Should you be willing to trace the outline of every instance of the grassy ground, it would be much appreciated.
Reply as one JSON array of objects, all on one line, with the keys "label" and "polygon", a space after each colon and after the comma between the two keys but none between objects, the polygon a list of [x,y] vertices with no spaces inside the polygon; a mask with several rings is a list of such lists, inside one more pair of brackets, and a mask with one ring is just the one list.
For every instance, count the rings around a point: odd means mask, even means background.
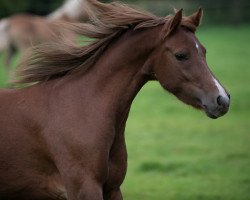
[{"label": "grassy ground", "polygon": [[[229,28],[231,27],[209,28],[200,30],[198,35],[203,44],[208,48],[208,63],[219,79],[229,90],[232,98],[232,106],[229,114],[221,119],[215,120],[208,119],[204,114],[184,105],[166,92],[156,83],[150,83],[144,87],[134,102],[127,126],[126,133],[129,158],[128,174],[122,188],[126,200],[217,200],[250,200],[250,194],[250,81],[250,68],[249,64],[250,52],[250,26]],[[0,68],[0,83],[3,87],[7,79],[2,68]]]},{"label": "grassy ground", "polygon": [[[3,52],[1,55],[0,53],[0,88],[3,88],[8,87],[9,83],[9,77],[11,76],[7,75],[7,71],[5,67],[4,60],[5,62],[5,56]],[[12,70],[11,71],[13,72],[15,67],[17,66],[19,60],[19,56],[17,55],[16,54],[13,58],[12,62],[10,67],[11,67]]]}]

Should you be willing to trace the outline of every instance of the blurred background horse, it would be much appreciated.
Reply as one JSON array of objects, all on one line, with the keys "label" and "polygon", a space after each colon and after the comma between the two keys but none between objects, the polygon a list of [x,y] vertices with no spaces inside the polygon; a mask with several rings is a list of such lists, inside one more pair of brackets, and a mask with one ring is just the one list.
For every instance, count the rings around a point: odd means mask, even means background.
[{"label": "blurred background horse", "polygon": [[18,50],[23,58],[27,51],[32,46],[45,43],[55,42],[59,42],[66,39],[70,42],[76,42],[76,33],[58,25],[55,25],[56,22],[61,21],[65,21],[74,22],[82,20],[86,17],[82,9],[85,0],[67,0],[63,5],[50,14],[44,17],[30,14],[16,14],[10,17],[0,20],[0,53],[5,51],[5,66],[7,71],[9,72],[13,57]]}]

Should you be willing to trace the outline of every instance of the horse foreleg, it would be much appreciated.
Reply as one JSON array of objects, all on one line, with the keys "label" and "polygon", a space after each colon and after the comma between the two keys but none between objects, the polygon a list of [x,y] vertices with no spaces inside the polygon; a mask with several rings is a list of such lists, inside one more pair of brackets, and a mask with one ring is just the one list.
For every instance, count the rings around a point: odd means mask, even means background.
[{"label": "horse foreleg", "polygon": [[70,181],[67,181],[64,183],[65,185],[67,196],[67,200],[104,200],[103,197],[103,185],[97,180],[88,172],[83,170],[85,174],[86,172],[86,176],[82,177],[81,176],[81,172],[75,172],[80,175],[77,177],[72,176],[69,171],[69,175]]},{"label": "horse foreleg", "polygon": [[[63,158],[62,162],[58,163],[59,168],[61,176],[67,192],[68,200],[103,200],[103,186],[107,178],[108,174],[108,168],[107,164],[108,162],[107,155],[106,151],[101,151],[103,150],[93,152],[91,148],[95,145],[89,145],[89,149],[87,148],[81,151],[81,147],[73,149],[71,146],[71,152],[66,151]],[[81,152],[80,154],[77,152]]]},{"label": "horse foreleg", "polygon": [[102,186],[93,180],[89,181],[87,181],[85,180],[78,194],[76,199],[79,200],[103,200],[103,195]]}]

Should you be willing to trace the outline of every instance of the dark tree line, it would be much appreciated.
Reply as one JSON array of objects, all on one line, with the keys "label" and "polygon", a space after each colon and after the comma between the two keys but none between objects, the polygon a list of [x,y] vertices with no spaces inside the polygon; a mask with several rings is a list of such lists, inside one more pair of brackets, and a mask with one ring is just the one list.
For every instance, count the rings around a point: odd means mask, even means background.
[{"label": "dark tree line", "polygon": [[30,13],[40,15],[45,15],[49,13],[58,7],[63,3],[63,0],[0,0],[0,16],[1,18],[6,17],[15,13]]}]

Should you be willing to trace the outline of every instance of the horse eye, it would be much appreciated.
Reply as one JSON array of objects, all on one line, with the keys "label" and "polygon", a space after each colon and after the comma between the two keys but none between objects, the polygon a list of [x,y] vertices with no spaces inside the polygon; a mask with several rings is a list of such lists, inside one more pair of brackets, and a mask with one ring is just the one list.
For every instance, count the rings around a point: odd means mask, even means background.
[{"label": "horse eye", "polygon": [[175,54],[176,59],[179,61],[184,61],[188,60],[188,54],[182,53],[179,53]]}]

